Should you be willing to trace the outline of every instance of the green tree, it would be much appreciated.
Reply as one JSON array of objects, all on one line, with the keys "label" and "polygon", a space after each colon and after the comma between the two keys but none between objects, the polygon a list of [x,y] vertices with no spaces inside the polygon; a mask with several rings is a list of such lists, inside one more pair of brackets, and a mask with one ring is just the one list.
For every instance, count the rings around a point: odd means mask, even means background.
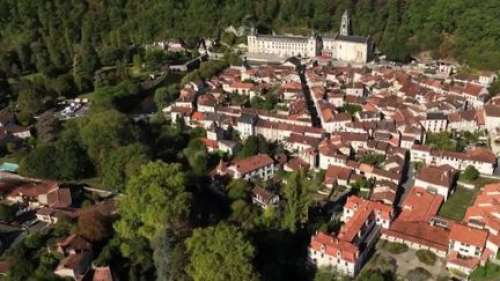
[{"label": "green tree", "polygon": [[184,155],[187,159],[195,175],[200,176],[206,174],[208,157],[206,149],[204,145],[200,139],[194,139],[189,142],[187,147],[183,151]]},{"label": "green tree", "polygon": [[107,155],[114,149],[126,144],[131,143],[135,139],[134,130],[127,117],[123,114],[115,110],[100,110],[91,114],[84,120],[82,120],[81,129],[80,131],[83,144],[87,147],[88,154],[96,164],[102,164]]},{"label": "green tree", "polygon": [[28,121],[37,113],[38,113],[42,110],[44,106],[42,101],[44,97],[38,91],[31,87],[24,90],[19,93],[16,104],[19,111],[20,115],[23,120]]},{"label": "green tree", "polygon": [[49,165],[46,163],[56,163],[57,158],[56,157],[57,149],[52,145],[39,145],[28,154],[20,163],[19,172],[23,175],[39,178],[50,179],[54,179],[58,178],[58,173],[56,165]]},{"label": "green tree", "polygon": [[241,149],[238,153],[238,158],[245,158],[256,155],[259,153],[269,154],[270,152],[269,145],[266,140],[263,136],[259,135],[260,136],[250,136],[245,140]]},{"label": "green tree", "polygon": [[168,87],[161,87],[155,90],[154,99],[156,105],[159,110],[163,109],[165,107],[169,104],[177,99],[178,95],[178,91],[175,84],[172,85]]},{"label": "green tree", "polygon": [[81,145],[78,141],[68,135],[62,135],[58,141],[55,144],[56,153],[55,158],[56,162],[54,163],[57,168],[57,179],[72,180],[79,179],[87,177],[91,172],[93,168],[90,160],[85,149]]},{"label": "green tree", "polygon": [[121,191],[124,189],[127,182],[131,177],[139,172],[142,165],[147,163],[150,159],[150,158],[146,149],[142,144],[132,144],[126,146],[120,147],[111,151],[102,165],[100,172],[103,185],[117,191]]},{"label": "green tree", "polygon": [[225,224],[199,229],[195,229],[191,237],[186,241],[187,249],[190,255],[190,260],[188,268],[188,272],[194,281],[243,281],[258,280],[258,275],[253,268],[252,263],[255,254],[255,250],[251,243],[247,240],[242,232],[235,227]]},{"label": "green tree", "polygon": [[297,228],[301,226],[308,221],[309,215],[309,209],[313,201],[312,195],[319,183],[312,179],[302,170],[290,174],[286,177],[283,189],[283,195],[286,200],[282,226],[293,233],[297,232]]},{"label": "green tree", "polygon": [[191,206],[191,194],[186,191],[186,177],[179,164],[168,164],[158,161],[144,165],[139,173],[131,178],[128,183],[125,190],[124,196],[120,199],[118,209],[120,213],[121,217],[115,224],[115,228],[119,236],[129,242],[142,237],[150,241],[163,229],[173,227],[180,224],[185,223],[189,215]]},{"label": "green tree", "polygon": [[187,265],[188,259],[187,251],[185,245],[180,237],[173,230],[166,229],[159,234],[153,241],[153,250],[154,248],[153,256],[157,275],[156,280],[159,281],[188,281],[190,279],[184,269]]},{"label": "green tree", "polygon": [[467,166],[463,173],[462,172],[461,179],[462,179],[469,182],[472,182],[479,178],[480,174],[479,172],[474,166],[470,165],[468,166]]},{"label": "green tree", "polygon": [[9,206],[4,204],[0,204],[0,220],[4,221],[8,221],[8,222],[12,220],[16,217],[16,208],[13,206]]}]

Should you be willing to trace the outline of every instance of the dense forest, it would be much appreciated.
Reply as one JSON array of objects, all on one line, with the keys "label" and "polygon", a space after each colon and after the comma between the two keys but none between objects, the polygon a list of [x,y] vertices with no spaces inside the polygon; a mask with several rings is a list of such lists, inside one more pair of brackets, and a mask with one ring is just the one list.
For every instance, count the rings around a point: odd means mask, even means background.
[{"label": "dense forest", "polygon": [[0,46],[3,51],[0,55],[0,69],[9,76],[17,76],[24,73],[41,72],[51,77],[70,72],[80,91],[89,87],[90,76],[99,65],[109,65],[122,60],[131,60],[130,51],[132,45],[168,38],[180,38],[190,42],[199,37],[218,37],[227,26],[256,25],[261,32],[280,32],[309,33],[313,30],[317,32],[328,33],[336,31],[341,15],[346,8],[353,13],[354,32],[361,35],[372,35],[380,49],[392,59],[403,61],[422,51],[430,51],[433,57],[454,58],[475,68],[492,70],[500,68],[500,2],[496,0],[473,1],[467,0],[222,0],[48,0],[41,1],[21,0],[0,0]]}]

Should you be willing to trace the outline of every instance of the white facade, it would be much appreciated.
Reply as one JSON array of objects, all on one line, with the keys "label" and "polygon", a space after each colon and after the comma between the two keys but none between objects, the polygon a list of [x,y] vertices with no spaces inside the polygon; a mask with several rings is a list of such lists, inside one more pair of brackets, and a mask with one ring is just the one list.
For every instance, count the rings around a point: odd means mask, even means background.
[{"label": "white facade", "polygon": [[279,36],[257,35],[253,34],[248,36],[248,47],[249,53],[256,53],[276,55],[282,57],[291,57],[295,56],[304,57],[314,57],[318,55],[320,47],[320,43],[318,38],[314,36],[309,37],[291,36]]},{"label": "white facade", "polygon": [[352,35],[350,17],[346,10],[343,16],[341,26],[340,33],[333,37],[328,37],[320,38],[316,36],[307,37],[291,36],[257,35],[253,32],[247,37],[248,45],[248,53],[255,53],[276,55],[282,57],[290,57],[295,56],[311,58],[320,55],[328,56],[335,60],[346,62],[359,63],[365,63],[369,61],[371,57],[372,44],[370,38]]},{"label": "white facade", "polygon": [[431,183],[417,178],[415,182],[415,186],[421,187],[425,189],[429,192],[440,195],[444,198],[445,202],[447,200],[450,190],[448,186],[444,186]]}]

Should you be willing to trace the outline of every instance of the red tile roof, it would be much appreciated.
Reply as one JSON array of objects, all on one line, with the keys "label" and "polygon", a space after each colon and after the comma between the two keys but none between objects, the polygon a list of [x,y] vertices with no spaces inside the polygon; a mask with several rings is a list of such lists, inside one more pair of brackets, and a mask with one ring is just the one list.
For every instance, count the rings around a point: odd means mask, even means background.
[{"label": "red tile roof", "polygon": [[114,280],[110,269],[107,265],[106,267],[96,267],[92,281],[112,281]]},{"label": "red tile roof", "polygon": [[232,161],[231,166],[234,166],[236,170],[237,170],[242,174],[247,174],[251,172],[270,165],[274,163],[274,161],[269,155],[265,154],[257,154],[259,155],[252,156],[244,159]]},{"label": "red tile roof", "polygon": [[462,224],[457,223],[452,225],[449,239],[454,241],[458,241],[467,244],[476,246],[482,249],[485,246],[488,234],[487,230],[482,230],[470,227]]},{"label": "red tile roof", "polygon": [[325,182],[329,182],[336,179],[347,180],[352,176],[353,171],[352,169],[340,166],[330,165],[327,170],[325,174]]},{"label": "red tile roof", "polygon": [[390,229],[385,229],[381,232],[386,235],[402,239],[411,242],[416,243],[430,247],[435,248],[442,251],[447,251],[448,247],[449,230],[443,228],[432,226],[425,222],[406,222],[398,219],[392,223]]},{"label": "red tile roof", "polygon": [[458,252],[452,251],[451,250],[448,254],[447,258],[447,262],[453,264],[454,264],[465,267],[470,269],[474,269],[478,266],[480,262],[480,258],[470,257],[465,257],[459,256]]},{"label": "red tile roof", "polygon": [[438,213],[440,207],[443,201],[443,197],[429,192],[422,188],[418,187],[412,187],[412,188],[402,204],[402,211],[397,220],[409,222],[427,222]]},{"label": "red tile roof", "polygon": [[450,188],[453,182],[454,176],[454,171],[449,169],[449,167],[426,166],[426,167],[421,168],[416,177],[416,179],[420,180],[437,185],[445,187]]},{"label": "red tile roof", "polygon": [[47,181],[38,183],[37,182],[29,183],[19,186],[18,186],[11,191],[7,196],[21,196],[19,195],[35,198],[33,197],[38,197],[38,196],[43,194],[47,194],[51,191],[58,190],[59,186],[57,182],[50,181]]},{"label": "red tile roof", "polygon": [[312,237],[309,247],[317,251],[323,252],[327,255],[335,257],[339,255],[343,259],[351,262],[355,262],[359,255],[359,250],[356,246],[351,243],[340,240],[333,236],[327,234],[323,232],[319,232]]}]

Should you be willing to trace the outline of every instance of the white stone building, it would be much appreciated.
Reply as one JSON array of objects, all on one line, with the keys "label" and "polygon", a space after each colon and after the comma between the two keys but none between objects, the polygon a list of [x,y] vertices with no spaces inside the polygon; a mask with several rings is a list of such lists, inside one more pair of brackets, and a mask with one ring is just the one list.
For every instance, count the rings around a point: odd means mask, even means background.
[{"label": "white stone building", "polygon": [[250,54],[268,54],[283,57],[289,57],[294,56],[312,58],[321,55],[330,57],[334,60],[355,63],[366,63],[372,58],[373,43],[369,37],[356,36],[352,35],[351,28],[351,20],[348,12],[346,11],[342,18],[340,33],[332,37],[309,36],[311,37],[296,36],[257,35],[255,32],[248,36],[248,50]]}]

